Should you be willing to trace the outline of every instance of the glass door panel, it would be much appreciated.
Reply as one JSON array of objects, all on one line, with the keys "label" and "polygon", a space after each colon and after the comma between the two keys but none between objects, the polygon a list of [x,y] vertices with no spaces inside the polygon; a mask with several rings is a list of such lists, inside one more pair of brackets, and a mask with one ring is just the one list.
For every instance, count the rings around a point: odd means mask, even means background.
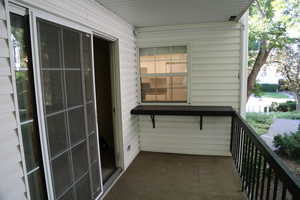
[{"label": "glass door panel", "polygon": [[95,110],[94,94],[91,55],[91,35],[49,22],[42,19],[37,19],[37,26],[39,42],[39,49],[40,65],[43,95],[43,100],[46,129],[49,146],[50,159],[55,199],[82,199],[86,200],[91,199],[95,199],[101,192],[100,177],[99,146],[96,133]]}]

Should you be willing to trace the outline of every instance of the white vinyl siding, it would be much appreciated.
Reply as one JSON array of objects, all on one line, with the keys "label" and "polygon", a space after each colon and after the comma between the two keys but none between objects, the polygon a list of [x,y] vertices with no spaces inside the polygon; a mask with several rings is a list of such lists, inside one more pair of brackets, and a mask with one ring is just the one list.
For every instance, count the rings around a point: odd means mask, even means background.
[{"label": "white vinyl siding", "polygon": [[[137,47],[142,48],[153,47],[167,45],[175,45],[188,44],[189,48],[188,54],[189,58],[190,76],[189,75],[190,89],[189,93],[190,101],[190,105],[231,106],[239,111],[240,103],[240,83],[239,76],[241,65],[241,25],[238,23],[225,22],[227,23],[210,23],[195,25],[187,25],[169,26],[137,28]],[[231,117],[203,117],[203,130],[200,130],[199,117],[176,116],[156,116],[156,129],[152,128],[151,120],[149,116],[141,116],[139,119],[139,129],[141,150],[176,153],[182,153],[206,155],[229,155]]]},{"label": "white vinyl siding", "polygon": [[[74,23],[77,23],[105,36],[116,38],[118,43],[120,75],[121,78],[120,83],[121,96],[120,101],[122,129],[122,150],[119,156],[124,159],[124,168],[126,169],[135,157],[140,152],[137,125],[137,117],[130,114],[130,110],[137,105],[137,67],[135,38],[133,32],[134,28],[129,24],[96,2],[91,0],[76,0],[72,1],[48,0],[26,0],[21,2],[37,10],[49,11],[53,15],[57,16],[57,19],[69,20]],[[0,183],[0,200],[25,199],[26,193],[23,172],[21,154],[17,131],[17,123],[14,105],[13,90],[10,67],[8,40],[6,17],[7,8],[4,5],[4,0],[0,0],[0,79],[0,124],[1,128],[0,135],[0,144],[1,148],[0,155],[1,164],[0,176],[2,179]]]},{"label": "white vinyl siding", "polygon": [[1,162],[0,169],[0,175],[1,179],[0,184],[0,200],[25,199],[25,186],[23,176],[23,165],[21,157],[20,146],[18,137],[17,126],[17,122],[15,112],[13,93],[13,88],[10,64],[8,38],[8,33],[6,9],[7,5],[6,5],[4,0],[0,0],[0,128],[1,126],[0,135],[0,148],[1,146],[0,157]]}]

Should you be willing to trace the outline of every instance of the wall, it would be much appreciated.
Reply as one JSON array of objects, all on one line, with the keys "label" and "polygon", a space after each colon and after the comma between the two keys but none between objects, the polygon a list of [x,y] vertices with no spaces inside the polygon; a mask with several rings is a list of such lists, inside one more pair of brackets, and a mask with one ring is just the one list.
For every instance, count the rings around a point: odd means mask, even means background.
[{"label": "wall", "polygon": [[4,0],[0,0],[0,128],[0,159],[1,163],[0,168],[0,175],[1,179],[0,184],[0,200],[25,199],[25,186],[23,176],[23,163],[21,162],[21,158],[20,143],[18,137],[17,121],[15,113],[13,93],[13,84],[12,80],[13,78],[10,67],[10,61],[8,41],[8,29],[7,24],[8,24],[6,12],[5,8],[8,4],[4,4]]},{"label": "wall", "polygon": [[[241,56],[242,26],[238,23],[230,22],[224,23],[208,23],[196,25],[183,25],[140,28],[137,29],[137,47],[151,47],[181,45],[188,45],[189,51],[189,55],[190,105],[231,106],[237,110],[240,110],[240,82]],[[228,117],[204,117],[203,126],[203,130],[199,131],[199,117],[178,117],[162,116],[156,117],[157,128],[152,129],[150,117],[146,116],[141,116],[139,121],[141,150],[156,151],[178,153],[184,153],[210,155],[230,155],[229,151],[231,119]]]},{"label": "wall", "polygon": [[[120,85],[121,95],[120,99],[121,105],[119,105],[122,113],[120,119],[122,123],[121,129],[123,133],[122,137],[123,149],[119,156],[124,159],[124,167],[127,168],[131,162],[139,152],[137,126],[137,117],[130,115],[130,110],[137,105],[137,93],[136,95],[137,79],[136,52],[135,40],[133,32],[133,27],[119,17],[103,7],[98,3],[92,0],[72,0],[67,1],[55,0],[22,0],[18,1],[35,9],[47,11],[54,15],[88,27],[93,30],[118,39],[120,78],[121,76]],[[0,200],[24,199],[25,185],[22,177],[23,173],[21,160],[20,143],[18,140],[16,117],[14,113],[14,107],[12,82],[10,70],[8,41],[8,37],[6,23],[6,12],[3,4],[3,0],[0,0],[0,45],[1,49],[0,54],[0,121],[1,130],[0,131],[0,144],[1,148],[0,155],[1,164],[0,169],[0,175],[1,179],[0,186]]]}]

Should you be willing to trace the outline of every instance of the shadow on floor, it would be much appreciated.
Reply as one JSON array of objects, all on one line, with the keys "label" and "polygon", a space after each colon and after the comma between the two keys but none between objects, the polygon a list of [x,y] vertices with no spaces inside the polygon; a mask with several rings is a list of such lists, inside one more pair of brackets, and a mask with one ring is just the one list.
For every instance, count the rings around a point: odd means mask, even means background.
[{"label": "shadow on floor", "polygon": [[105,200],[242,200],[246,199],[241,191],[239,178],[233,166],[233,161],[231,157],[197,156],[160,153],[141,152],[104,199]]}]

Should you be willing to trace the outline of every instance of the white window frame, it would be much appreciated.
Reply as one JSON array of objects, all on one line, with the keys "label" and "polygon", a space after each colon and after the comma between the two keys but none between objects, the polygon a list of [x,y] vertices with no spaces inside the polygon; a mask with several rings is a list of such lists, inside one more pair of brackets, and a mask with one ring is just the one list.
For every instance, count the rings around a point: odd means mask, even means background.
[{"label": "white window frame", "polygon": [[[138,93],[138,104],[143,105],[179,105],[177,106],[184,105],[190,105],[191,103],[191,52],[191,43],[185,42],[187,43],[163,43],[159,45],[146,45],[148,46],[141,45],[137,47],[137,54],[136,52],[137,58],[137,70],[138,76],[137,74],[138,87],[137,85]],[[187,72],[181,73],[160,73],[153,75],[146,75],[150,77],[160,76],[177,75],[182,74],[186,75],[187,81],[187,98],[186,102],[143,102],[142,100],[141,89],[141,79],[142,77],[140,69],[140,58],[139,53],[140,49],[147,48],[171,47],[172,47],[175,46],[186,46],[187,50]]]}]

